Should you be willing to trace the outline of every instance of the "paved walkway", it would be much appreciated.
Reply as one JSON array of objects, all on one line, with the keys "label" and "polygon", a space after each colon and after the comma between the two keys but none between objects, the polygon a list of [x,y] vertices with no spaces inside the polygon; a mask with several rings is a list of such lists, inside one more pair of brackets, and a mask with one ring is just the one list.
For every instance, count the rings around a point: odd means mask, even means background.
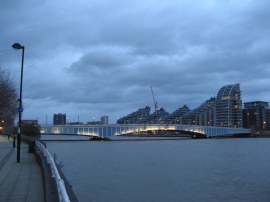
[{"label": "paved walkway", "polygon": [[28,145],[21,143],[21,156],[20,163],[17,163],[17,149],[13,148],[12,141],[11,137],[9,141],[7,137],[0,136],[0,201],[3,202],[44,202],[44,194],[42,180],[42,174],[39,166],[33,154],[28,152]]}]

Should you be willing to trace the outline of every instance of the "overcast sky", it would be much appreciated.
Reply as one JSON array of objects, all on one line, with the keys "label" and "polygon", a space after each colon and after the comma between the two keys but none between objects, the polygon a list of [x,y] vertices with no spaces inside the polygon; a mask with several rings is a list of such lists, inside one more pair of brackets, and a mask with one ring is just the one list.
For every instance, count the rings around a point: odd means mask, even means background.
[{"label": "overcast sky", "polygon": [[25,53],[23,95],[24,110],[22,119],[34,119],[38,118],[40,123],[45,123],[46,114],[50,124],[54,113],[66,113],[70,122],[78,121],[78,115],[81,121],[99,120],[101,115],[108,115],[112,124],[116,119],[148,105],[154,110],[150,86],[152,86],[159,105],[170,112],[186,104],[193,109],[209,98],[217,95],[219,89],[225,85],[240,82],[243,102],[259,100],[270,102],[270,0],[264,0],[146,0],[137,0],[133,1],[123,0],[23,0],[0,0],[0,66],[9,70],[13,76],[19,90],[21,51],[16,51],[10,47],[14,42],[18,42],[25,46]]}]

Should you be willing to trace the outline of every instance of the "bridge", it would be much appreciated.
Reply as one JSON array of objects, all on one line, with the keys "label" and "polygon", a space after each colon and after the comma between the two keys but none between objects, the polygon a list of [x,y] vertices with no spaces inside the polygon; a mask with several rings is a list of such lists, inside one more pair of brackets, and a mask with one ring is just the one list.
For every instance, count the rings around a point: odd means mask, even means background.
[{"label": "bridge", "polygon": [[125,133],[120,134],[120,136],[133,136],[140,137],[138,136],[145,137],[180,137],[195,138],[199,139],[200,138],[207,138],[207,135],[205,134],[189,131],[184,131],[172,129],[152,129],[148,130],[138,131],[133,131]]},{"label": "bridge", "polygon": [[195,134],[202,135],[206,137],[227,136],[241,134],[247,134],[247,135],[251,133],[251,129],[235,128],[216,127],[210,126],[182,125],[176,124],[119,124],[97,125],[65,125],[41,125],[41,133],[52,134],[67,134],[65,135],[73,134],[93,136],[108,137],[123,135],[136,135],[150,133],[156,131],[161,132],[160,135],[162,135],[162,130],[164,133],[169,134],[169,130],[170,131],[175,134]]}]

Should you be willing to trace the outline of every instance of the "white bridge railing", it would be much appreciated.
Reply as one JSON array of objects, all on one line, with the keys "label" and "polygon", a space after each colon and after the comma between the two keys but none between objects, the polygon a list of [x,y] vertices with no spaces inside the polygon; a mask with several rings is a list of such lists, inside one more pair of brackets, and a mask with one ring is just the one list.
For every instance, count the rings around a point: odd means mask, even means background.
[{"label": "white bridge railing", "polygon": [[46,157],[48,165],[49,163],[50,165],[52,176],[55,180],[57,187],[58,193],[58,197],[60,202],[70,202],[70,200],[66,190],[64,182],[61,178],[59,174],[58,170],[55,164],[54,160],[48,151],[39,141],[35,141],[37,149]]}]

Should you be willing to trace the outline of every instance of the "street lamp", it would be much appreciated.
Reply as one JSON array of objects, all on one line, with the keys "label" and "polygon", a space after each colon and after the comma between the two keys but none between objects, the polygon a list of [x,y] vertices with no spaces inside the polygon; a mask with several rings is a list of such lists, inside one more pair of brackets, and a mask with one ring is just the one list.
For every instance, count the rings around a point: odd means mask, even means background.
[{"label": "street lamp", "polygon": [[22,49],[22,56],[21,67],[21,71],[20,88],[20,93],[19,102],[19,106],[17,110],[19,113],[19,122],[17,138],[17,163],[20,163],[20,152],[21,136],[21,118],[23,110],[22,105],[22,89],[23,73],[24,56],[24,48],[26,48],[18,43],[14,43],[12,46],[13,48],[18,50]]}]

